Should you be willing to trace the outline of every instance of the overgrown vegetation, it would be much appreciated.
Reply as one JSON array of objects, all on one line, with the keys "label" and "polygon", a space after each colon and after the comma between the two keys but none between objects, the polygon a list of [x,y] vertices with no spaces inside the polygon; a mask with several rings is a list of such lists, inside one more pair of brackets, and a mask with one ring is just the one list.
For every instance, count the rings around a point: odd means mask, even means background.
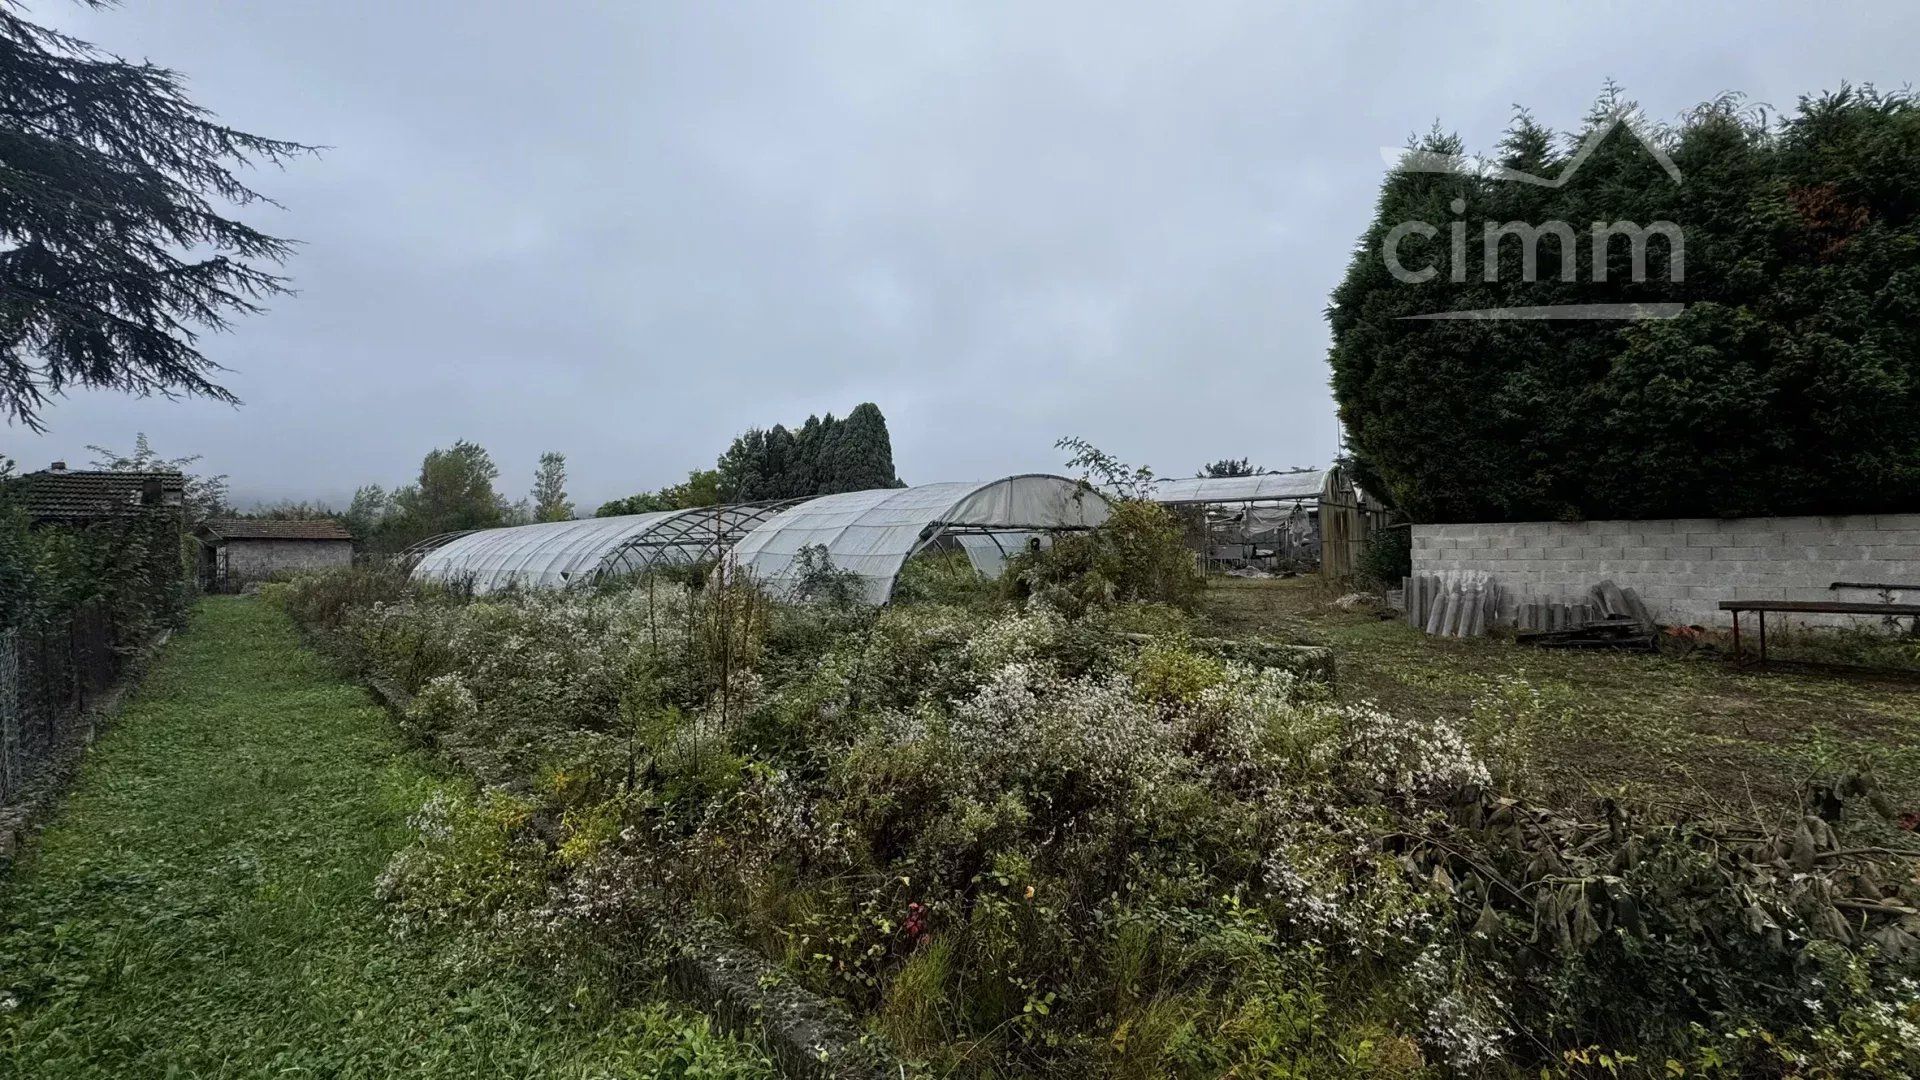
[{"label": "overgrown vegetation", "polygon": [[216,597],[204,602],[192,630],[176,639],[109,737],[93,751],[62,814],[0,888],[0,1075],[34,1078],[313,1075],[344,1076],[765,1077],[773,1074],[760,1054],[712,1031],[705,1020],[641,998],[625,1007],[608,1001],[597,980],[538,981],[498,964],[476,937],[401,919],[399,937],[374,894],[376,878],[412,836],[407,817],[435,828],[442,860],[472,867],[474,880],[511,883],[513,865],[499,845],[475,837],[476,797],[470,783],[436,774],[403,750],[382,713],[299,644],[283,615],[253,601]]},{"label": "overgrown vegetation", "polygon": [[130,649],[147,641],[160,628],[181,624],[185,615],[186,583],[178,514],[163,512],[102,519],[81,525],[32,528],[10,460],[0,459],[0,630],[44,628],[68,619],[84,606],[98,610],[111,622],[115,644]]},{"label": "overgrown vegetation", "polygon": [[1355,570],[1356,577],[1361,583],[1378,588],[1392,588],[1400,586],[1404,578],[1411,574],[1411,530],[1404,526],[1392,527],[1378,527],[1369,531]]},{"label": "overgrown vegetation", "polygon": [[1190,609],[1206,582],[1183,538],[1183,527],[1173,512],[1159,504],[1137,499],[1116,500],[1110,518],[1100,527],[1089,532],[1056,536],[1048,546],[1012,555],[1001,580],[1010,597],[1033,597],[1041,604],[1066,613],[1079,614],[1095,607],[1136,601]]},{"label": "overgrown vegetation", "polygon": [[[1920,176],[1907,164],[1920,154],[1920,107],[1911,94],[1842,86],[1776,118],[1732,95],[1701,104],[1670,127],[1651,125],[1610,89],[1577,132],[1558,135],[1521,112],[1487,165],[1552,178],[1578,168],[1563,186],[1516,182],[1463,158],[1462,141],[1437,130],[1411,144],[1407,161],[1384,180],[1376,213],[1331,304],[1333,386],[1361,485],[1419,521],[1638,518],[1909,511],[1920,480],[1920,343]],[[1686,305],[1675,317],[1643,320],[1418,320],[1419,314],[1515,307],[1661,303]],[[1411,222],[1430,227],[1397,242],[1400,264],[1428,280],[1396,279],[1382,251],[1388,236]],[[1586,142],[1625,116],[1671,159],[1677,178],[1624,126],[1587,151]],[[1610,222],[1649,229],[1665,221],[1677,235],[1593,235]],[[1502,230],[1503,223],[1548,230],[1531,241]]]},{"label": "overgrown vegetation", "polygon": [[[750,598],[740,586],[515,595],[478,601],[391,591],[379,604],[334,599],[378,591],[346,572],[296,583],[282,594],[290,611],[337,636],[354,660],[419,692],[410,720],[419,736],[512,793],[450,808],[387,876],[389,901],[415,919],[461,920],[526,960],[556,968],[590,964],[643,977],[685,919],[713,919],[782,962],[793,977],[852,1002],[903,1051],[950,1075],[1593,1075],[1597,1070],[1678,1075],[1909,1075],[1920,1063],[1914,860],[1858,840],[1876,790],[1870,773],[1836,772],[1825,802],[1782,821],[1680,819],[1619,799],[1589,814],[1529,799],[1491,719],[1395,713],[1216,653],[1179,608],[1088,588],[1055,605],[1069,574],[1016,600],[946,588],[939,567],[909,575],[907,592],[939,599],[876,611],[828,603],[785,605]],[[1098,564],[1057,544],[1044,558]],[[479,846],[443,849],[464,828]]]}]

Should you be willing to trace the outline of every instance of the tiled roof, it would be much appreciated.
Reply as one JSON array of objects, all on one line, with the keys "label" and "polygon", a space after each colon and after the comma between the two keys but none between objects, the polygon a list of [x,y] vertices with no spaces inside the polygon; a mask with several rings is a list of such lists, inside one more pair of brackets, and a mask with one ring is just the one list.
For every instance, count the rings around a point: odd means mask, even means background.
[{"label": "tiled roof", "polygon": [[353,537],[351,533],[336,521],[329,519],[295,520],[212,519],[199,526],[198,531],[223,540],[251,539],[351,541]]},{"label": "tiled roof", "polygon": [[81,520],[135,515],[154,508],[150,498],[157,486],[158,507],[180,508],[183,502],[184,478],[179,472],[63,471],[28,472],[15,482],[23,493],[29,516],[36,520]]}]

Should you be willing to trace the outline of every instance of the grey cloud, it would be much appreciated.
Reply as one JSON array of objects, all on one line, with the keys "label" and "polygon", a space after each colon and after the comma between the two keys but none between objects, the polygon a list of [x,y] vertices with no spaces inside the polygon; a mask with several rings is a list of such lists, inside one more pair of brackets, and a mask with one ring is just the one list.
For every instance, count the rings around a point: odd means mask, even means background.
[{"label": "grey cloud", "polygon": [[199,98],[234,124],[333,148],[260,183],[288,207],[258,220],[306,243],[289,270],[302,294],[208,342],[245,408],[77,394],[48,411],[49,436],[8,429],[3,450],[31,465],[147,431],[164,453],[199,452],[245,496],[343,499],[358,482],[403,482],[429,447],[468,437],[489,447],[518,495],[543,449],[566,451],[580,505],[671,481],[710,460],[737,430],[876,400],[890,418],[901,474],[916,481],[1057,468],[1056,436],[1080,433],[1125,458],[1177,474],[1225,454],[1278,465],[1324,463],[1336,446],[1321,313],[1369,216],[1381,167],[1376,150],[1440,119],[1478,148],[1492,144],[1517,101],[1558,127],[1574,124],[1608,76],[1660,117],[1730,87],[1778,104],[1847,78],[1897,84],[1909,76],[1920,11],[1910,4],[1746,7],[1736,26],[1707,6],[1113,5],[628,5],[464,3],[262,3],[138,0],[104,11],[39,0],[34,13],[114,49],[187,71]]}]

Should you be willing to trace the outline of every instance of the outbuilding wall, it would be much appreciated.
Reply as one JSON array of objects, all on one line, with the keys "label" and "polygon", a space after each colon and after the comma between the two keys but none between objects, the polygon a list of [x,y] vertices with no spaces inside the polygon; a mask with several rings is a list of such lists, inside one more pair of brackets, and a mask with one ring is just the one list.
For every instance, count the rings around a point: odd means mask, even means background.
[{"label": "outbuilding wall", "polygon": [[[1727,626],[1731,620],[1717,608],[1720,600],[1757,599],[1873,601],[1880,598],[1877,592],[1857,589],[1835,590],[1828,586],[1838,581],[1920,585],[1920,513],[1854,516],[1412,525],[1412,559],[1414,575],[1484,570],[1503,590],[1500,618],[1510,623],[1515,606],[1528,600],[1573,600],[1604,579],[1637,591],[1655,617],[1665,624]],[[1905,602],[1920,602],[1920,587],[1902,594]],[[1848,621],[1843,616],[1818,621]]]},{"label": "outbuilding wall", "polygon": [[348,566],[352,564],[353,546],[350,540],[231,539],[225,542],[227,554],[227,580],[230,587],[237,587],[248,582],[265,580],[281,574]]}]

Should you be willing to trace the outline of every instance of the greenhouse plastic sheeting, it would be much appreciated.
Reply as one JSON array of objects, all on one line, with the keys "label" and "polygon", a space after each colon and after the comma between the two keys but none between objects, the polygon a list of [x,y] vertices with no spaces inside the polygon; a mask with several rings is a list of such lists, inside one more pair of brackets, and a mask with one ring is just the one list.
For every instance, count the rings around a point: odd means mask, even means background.
[{"label": "greenhouse plastic sheeting", "polygon": [[[994,532],[1011,553],[1024,545],[1027,533],[1088,528],[1105,521],[1110,508],[1106,498],[1068,478],[1048,475],[1023,475],[990,482],[938,483],[903,489],[881,489],[824,496],[787,509],[747,535],[733,550],[737,567],[776,592],[789,591],[797,582],[796,558],[803,547],[823,547],[833,568],[858,575],[866,602],[884,604],[905,561],[944,532],[958,537]],[[970,559],[979,567],[986,553],[979,543],[961,540]]]},{"label": "greenhouse plastic sheeting", "polygon": [[555,589],[590,582],[601,562],[624,542],[677,515],[677,510],[653,513],[536,524],[479,531],[455,539],[425,554],[412,573],[413,580],[461,581],[470,578],[475,593],[489,593],[510,587]]},{"label": "greenhouse plastic sheeting", "polygon": [[1156,483],[1150,496],[1151,501],[1166,504],[1318,499],[1321,495],[1326,477],[1325,471],[1312,470],[1292,473],[1269,473],[1250,476],[1167,479]]}]

